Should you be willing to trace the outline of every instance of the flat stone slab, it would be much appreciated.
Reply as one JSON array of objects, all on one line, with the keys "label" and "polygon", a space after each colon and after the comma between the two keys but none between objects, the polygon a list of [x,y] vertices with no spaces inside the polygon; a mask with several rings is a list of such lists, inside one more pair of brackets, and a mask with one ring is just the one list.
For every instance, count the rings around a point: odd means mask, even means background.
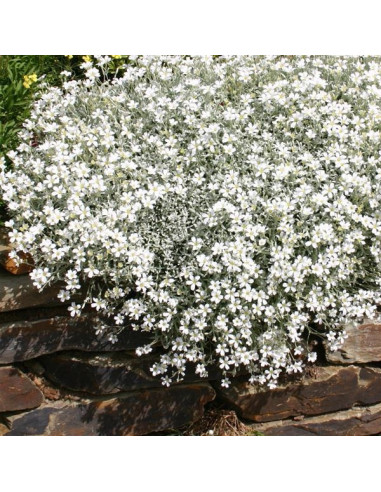
[{"label": "flat stone slab", "polygon": [[365,363],[381,361],[381,322],[374,322],[370,320],[366,320],[362,325],[351,324],[347,325],[346,329],[348,336],[342,348],[336,352],[332,352],[326,347],[326,355],[327,361],[334,364],[337,363],[342,364]]},{"label": "flat stone slab", "polygon": [[59,291],[62,287],[58,285],[48,287],[41,292],[34,286],[32,281],[29,276],[15,276],[7,272],[0,274],[0,312],[4,312],[28,308],[47,305],[52,303],[57,304],[60,302],[57,298]]},{"label": "flat stone slab", "polygon": [[257,422],[263,422],[284,419],[293,416],[316,415],[348,409],[355,405],[367,405],[381,402],[381,369],[376,368],[351,366],[347,367],[327,366],[329,367],[318,367],[316,377],[306,377],[301,382],[288,383],[270,391],[244,382],[233,382],[229,388],[216,388],[217,394],[235,408],[238,414],[243,418]]},{"label": "flat stone slab", "polygon": [[3,430],[3,435],[15,435],[19,436],[34,435],[77,436],[92,436],[97,435],[110,436],[143,435],[168,429],[181,427],[202,417],[204,410],[204,405],[215,398],[215,393],[210,384],[174,386],[173,387],[126,393],[116,398],[84,401],[80,403],[67,401],[60,401],[45,405],[28,413],[18,414],[8,418],[9,429]]},{"label": "flat stone slab", "polygon": [[57,317],[36,321],[23,321],[0,324],[0,364],[6,364],[16,361],[22,361],[38,357],[42,355],[65,350],[104,351],[132,350],[145,343],[149,343],[150,338],[144,333],[132,330],[127,327],[119,336],[118,340],[114,345],[104,337],[98,338],[94,329],[95,323],[93,315],[84,315],[76,318],[68,317]]},{"label": "flat stone slab", "polygon": [[307,418],[299,421],[285,420],[269,423],[251,425],[252,430],[258,431],[266,436],[364,436],[377,435],[381,433],[381,403],[375,406],[355,408],[330,414]]},{"label": "flat stone slab", "polygon": [[[124,352],[97,354],[91,354],[64,352],[42,357],[39,361],[45,369],[44,376],[65,389],[101,395],[148,388],[162,387],[160,376],[153,376],[150,370],[154,362],[160,360],[157,355],[134,357]],[[207,380],[199,377],[190,367],[183,382],[201,382]],[[210,368],[209,373],[209,379],[218,379],[222,374],[215,368]]]},{"label": "flat stone slab", "polygon": [[13,412],[23,410],[37,408],[43,401],[43,396],[39,389],[35,386],[31,380],[16,368],[9,366],[4,367],[0,367],[0,412]]}]

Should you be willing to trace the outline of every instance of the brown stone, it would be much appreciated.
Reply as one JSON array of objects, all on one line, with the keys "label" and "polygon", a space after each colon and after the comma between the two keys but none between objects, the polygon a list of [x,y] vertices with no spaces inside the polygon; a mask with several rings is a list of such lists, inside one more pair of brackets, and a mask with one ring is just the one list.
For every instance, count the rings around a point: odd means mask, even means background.
[{"label": "brown stone", "polygon": [[267,436],[362,436],[377,435],[381,433],[381,403],[375,406],[355,408],[352,409],[320,416],[307,418],[301,421],[285,420],[268,423],[252,425],[251,429]]},{"label": "brown stone", "polygon": [[36,321],[20,321],[13,323],[6,323],[0,324],[0,364],[6,364],[10,362],[31,359],[42,355],[64,350],[106,351],[131,350],[150,341],[149,336],[141,332],[133,331],[127,327],[122,331],[117,342],[113,344],[104,337],[98,338],[95,332],[95,320],[94,315],[88,314],[76,318],[68,317],[57,317]]},{"label": "brown stone", "polygon": [[[60,386],[67,389],[94,394],[109,394],[147,388],[162,387],[160,376],[153,376],[150,370],[154,362],[160,360],[157,355],[136,357],[124,352],[99,354],[86,354],[79,352],[64,352],[43,357],[40,361],[44,368],[44,376]],[[194,368],[189,367],[184,380],[186,382],[197,382],[206,381],[194,373]],[[215,379],[222,375],[212,367],[209,371],[209,379]]]},{"label": "brown stone", "polygon": [[29,273],[33,270],[34,266],[34,262],[30,254],[19,251],[18,255],[21,260],[17,266],[16,262],[8,254],[14,249],[12,244],[10,243],[7,229],[3,227],[0,227],[0,264],[9,272],[15,275],[19,275]]},{"label": "brown stone", "polygon": [[353,324],[348,324],[345,328],[347,332],[348,336],[342,348],[336,352],[332,352],[326,347],[326,357],[329,362],[334,364],[337,363],[343,364],[362,363],[381,361],[381,323],[373,322],[370,320],[366,320],[362,325]]},{"label": "brown stone", "polygon": [[214,399],[215,394],[210,385],[206,384],[174,386],[174,387],[124,393],[116,398],[92,400],[86,400],[80,403],[59,401],[47,404],[33,411],[8,417],[8,422],[12,430],[5,431],[4,435],[15,435],[19,436],[32,435],[92,436],[97,435],[111,436],[144,435],[172,428],[177,428],[198,420],[203,414],[205,404]]},{"label": "brown stone", "polygon": [[229,389],[218,388],[218,395],[232,405],[242,417],[257,422],[271,421],[301,415],[316,415],[350,408],[357,404],[365,405],[381,402],[381,369],[375,368],[365,368],[352,366],[346,367],[328,366],[330,367],[319,367],[315,378],[305,378],[299,382],[290,382],[272,390],[263,389],[244,382],[233,382]]},{"label": "brown stone", "polygon": [[8,432],[9,430],[9,428],[4,424],[0,423],[0,436],[2,436]]},{"label": "brown stone", "polygon": [[28,409],[32,409],[37,407],[42,403],[43,399],[42,393],[39,390],[32,382],[32,381],[16,368],[10,366],[6,367],[0,367],[0,412],[13,412]]},{"label": "brown stone", "polygon": [[4,259],[2,264],[7,271],[14,275],[22,275],[30,273],[34,268],[34,263],[32,258],[30,254],[26,254],[22,252],[19,252],[18,255],[20,259],[18,263],[12,258],[7,255]]},{"label": "brown stone", "polygon": [[15,310],[47,305],[50,304],[59,304],[60,302],[57,298],[58,293],[62,286],[58,285],[47,287],[41,292],[34,286],[32,281],[29,276],[15,276],[3,271],[0,276],[0,312],[12,311]]},{"label": "brown stone", "polygon": [[9,254],[12,249],[9,243],[8,237],[5,230],[3,230],[5,229],[0,227],[0,265],[4,264]]}]

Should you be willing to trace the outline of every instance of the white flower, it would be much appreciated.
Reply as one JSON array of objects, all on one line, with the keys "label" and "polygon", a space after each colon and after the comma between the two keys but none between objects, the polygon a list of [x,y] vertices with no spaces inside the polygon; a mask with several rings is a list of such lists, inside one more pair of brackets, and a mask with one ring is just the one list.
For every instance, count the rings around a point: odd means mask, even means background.
[{"label": "white flower", "polygon": [[166,376],[162,378],[162,385],[167,386],[165,387],[169,387],[171,385],[172,381],[172,379],[167,376]]},{"label": "white flower", "polygon": [[221,386],[225,388],[228,388],[230,386],[231,382],[228,378],[225,378],[221,380]]},{"label": "white flower", "polygon": [[60,290],[59,294],[56,296],[62,301],[60,302],[64,302],[70,299],[70,293],[68,291],[64,290]]},{"label": "white flower", "polygon": [[113,344],[115,344],[118,340],[118,338],[116,334],[111,334],[108,336],[108,340]]},{"label": "white flower", "polygon": [[68,309],[69,312],[72,317],[78,316],[81,314],[82,306],[79,304],[75,304],[77,303],[72,302]]},{"label": "white flower", "polygon": [[89,68],[86,72],[86,76],[87,78],[93,80],[91,79],[99,78],[100,74],[99,70],[97,68],[93,67],[91,68]]},{"label": "white flower", "polygon": [[314,363],[316,361],[317,357],[317,353],[315,352],[310,352],[308,355],[308,361],[312,363]]},{"label": "white flower", "polygon": [[195,276],[191,275],[190,279],[186,281],[186,284],[190,286],[190,287],[193,292],[196,288],[201,286],[201,282],[198,280],[200,280],[200,276]]}]

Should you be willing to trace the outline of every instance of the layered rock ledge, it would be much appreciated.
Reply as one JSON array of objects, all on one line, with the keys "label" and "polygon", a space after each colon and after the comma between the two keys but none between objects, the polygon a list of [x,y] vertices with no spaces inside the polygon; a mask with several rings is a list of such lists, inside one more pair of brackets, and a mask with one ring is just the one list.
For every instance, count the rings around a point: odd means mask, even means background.
[{"label": "layered rock ledge", "polygon": [[90,311],[77,318],[68,317],[66,308],[56,300],[57,287],[52,287],[40,294],[26,275],[15,276],[5,272],[0,277],[0,435],[144,435],[180,428],[202,417],[206,406],[214,401],[236,410],[239,416],[255,430],[265,435],[381,435],[381,323],[366,320],[363,324],[347,326],[348,338],[339,353],[332,353],[327,350],[310,376],[297,379],[287,378],[278,388],[271,390],[248,385],[242,376],[236,378],[229,389],[222,388],[218,382],[221,376],[219,369],[209,368],[209,381],[201,380],[190,370],[185,380],[168,388],[162,386],[159,377],[154,377],[149,369],[162,351],[157,346],[152,354],[140,358],[135,355],[136,348],[152,341],[148,335],[126,328],[115,344],[96,335],[96,315]]}]

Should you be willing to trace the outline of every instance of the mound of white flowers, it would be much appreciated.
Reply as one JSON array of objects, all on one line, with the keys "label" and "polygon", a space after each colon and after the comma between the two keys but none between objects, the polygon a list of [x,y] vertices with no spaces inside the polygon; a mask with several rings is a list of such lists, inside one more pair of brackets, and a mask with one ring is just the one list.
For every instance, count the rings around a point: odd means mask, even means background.
[{"label": "mound of white flowers", "polygon": [[[167,351],[151,369],[167,385],[182,378],[191,365],[201,377],[207,377],[208,364],[217,364],[223,373],[222,385],[229,385],[229,377],[244,369],[252,381],[275,387],[280,374],[302,372],[303,365],[317,358],[310,348],[311,334],[325,339],[334,351],[346,338],[342,326],[351,320],[378,317],[376,308],[381,299],[381,167],[381,59],[341,57],[136,57],[121,77],[101,83],[98,77],[107,65],[107,58],[99,57],[97,64],[86,63],[87,78],[84,82],[66,81],[62,88],[45,88],[22,132],[22,145],[8,156],[14,161],[11,171],[2,166],[1,187],[12,218],[7,224],[18,250],[32,254],[37,266],[31,275],[38,289],[58,280],[66,283],[58,298],[67,302],[83,285],[89,290],[84,305],[71,303],[71,315],[78,316],[86,303],[97,309],[102,324],[95,328],[113,342],[122,328],[152,332],[153,343],[160,341]],[[150,353],[153,344],[139,348],[137,354]]]}]

